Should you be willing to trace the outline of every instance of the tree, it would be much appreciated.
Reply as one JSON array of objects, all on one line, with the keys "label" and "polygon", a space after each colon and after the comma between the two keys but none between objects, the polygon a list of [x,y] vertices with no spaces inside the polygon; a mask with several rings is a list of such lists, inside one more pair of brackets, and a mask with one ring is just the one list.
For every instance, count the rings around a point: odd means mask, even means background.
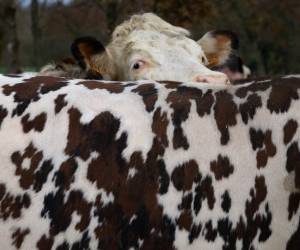
[{"label": "tree", "polygon": [[39,59],[37,51],[38,51],[39,46],[39,42],[41,34],[40,28],[39,25],[39,5],[38,0],[32,0],[31,3],[31,28],[32,36],[33,44],[32,42],[33,50],[33,65],[37,70],[39,63]]},{"label": "tree", "polygon": [[1,4],[2,5],[1,12],[3,23],[2,30],[3,28],[3,34],[5,34],[5,37],[3,37],[3,43],[6,48],[7,59],[6,63],[8,71],[12,73],[16,73],[20,71],[19,60],[19,41],[17,31],[17,1],[15,0],[9,1],[11,0],[3,0]]}]

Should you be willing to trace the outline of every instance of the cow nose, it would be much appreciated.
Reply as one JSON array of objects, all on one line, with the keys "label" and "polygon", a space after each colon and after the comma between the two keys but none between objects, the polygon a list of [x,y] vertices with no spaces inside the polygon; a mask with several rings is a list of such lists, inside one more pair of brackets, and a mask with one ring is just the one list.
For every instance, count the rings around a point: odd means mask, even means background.
[{"label": "cow nose", "polygon": [[194,80],[192,81],[204,83],[209,83],[226,84],[230,84],[229,78],[225,74],[221,73],[215,73],[217,74],[202,75],[198,75],[192,79]]}]

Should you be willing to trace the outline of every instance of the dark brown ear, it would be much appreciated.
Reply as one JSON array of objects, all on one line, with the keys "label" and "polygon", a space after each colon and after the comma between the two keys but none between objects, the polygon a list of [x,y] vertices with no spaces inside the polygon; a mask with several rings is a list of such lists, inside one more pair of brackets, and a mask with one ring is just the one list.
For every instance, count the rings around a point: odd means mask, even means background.
[{"label": "dark brown ear", "polygon": [[95,71],[91,69],[90,69],[86,71],[85,79],[91,79],[96,80],[94,79],[99,80],[103,80],[103,76],[98,72]]},{"label": "dark brown ear", "polygon": [[235,54],[238,49],[239,45],[239,41],[237,36],[234,32],[225,30],[216,30],[206,33],[198,42],[202,48],[208,60],[208,68],[224,65],[229,58],[231,54]]},{"label": "dark brown ear", "polygon": [[78,38],[72,43],[71,48],[71,52],[74,57],[77,61],[79,65],[82,69],[86,69],[88,67],[87,66],[91,67],[91,57],[98,54],[105,52],[105,47],[96,39],[92,37],[81,37],[79,38]]}]

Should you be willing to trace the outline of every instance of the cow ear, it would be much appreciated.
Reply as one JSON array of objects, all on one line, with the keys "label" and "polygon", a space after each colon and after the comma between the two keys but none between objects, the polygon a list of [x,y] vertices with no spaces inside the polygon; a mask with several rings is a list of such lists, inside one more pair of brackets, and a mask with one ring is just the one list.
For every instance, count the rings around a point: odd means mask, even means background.
[{"label": "cow ear", "polygon": [[78,63],[80,67],[88,72],[89,71],[102,75],[104,78],[109,80],[113,78],[112,60],[107,51],[100,41],[92,37],[80,37],[73,42],[71,46],[71,52]]},{"label": "cow ear", "polygon": [[208,62],[208,67],[210,68],[224,65],[230,57],[230,55],[235,53],[238,49],[239,43],[237,35],[233,32],[225,30],[215,30],[207,33],[201,38],[198,42],[202,48],[207,58]]},{"label": "cow ear", "polygon": [[74,57],[77,61],[80,67],[84,69],[86,69],[88,65],[92,64],[91,63],[92,57],[98,54],[98,55],[104,52],[105,52],[105,48],[100,41],[92,37],[82,37],[78,38],[74,41],[73,42],[71,46],[71,52]]}]

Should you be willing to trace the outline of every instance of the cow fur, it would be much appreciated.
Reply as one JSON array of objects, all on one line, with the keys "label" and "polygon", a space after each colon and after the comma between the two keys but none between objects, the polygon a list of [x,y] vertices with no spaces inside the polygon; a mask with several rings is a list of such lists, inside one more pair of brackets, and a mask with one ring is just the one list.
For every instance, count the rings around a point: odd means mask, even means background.
[{"label": "cow fur", "polygon": [[300,100],[300,75],[257,80],[239,85],[226,87],[218,84],[207,84],[145,81],[135,82],[104,82],[78,79],[72,80],[55,77],[16,77],[0,76],[0,249],[40,249],[180,249],[249,249],[272,250],[277,249],[298,250],[300,241],[300,150],[299,146]]}]

